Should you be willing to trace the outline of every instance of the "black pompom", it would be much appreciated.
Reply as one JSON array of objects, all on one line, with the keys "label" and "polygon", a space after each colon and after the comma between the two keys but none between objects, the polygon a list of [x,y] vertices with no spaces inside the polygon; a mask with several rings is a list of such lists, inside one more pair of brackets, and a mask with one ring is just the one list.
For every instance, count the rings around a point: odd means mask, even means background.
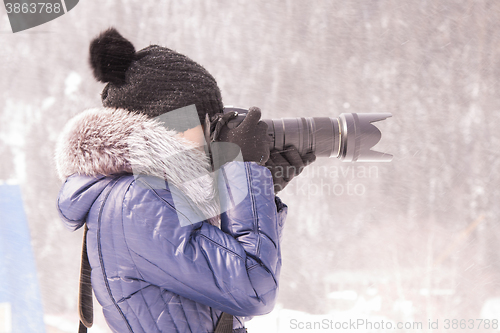
[{"label": "black pompom", "polygon": [[101,82],[109,82],[117,84],[122,84],[125,80],[125,73],[134,59],[135,55],[135,49],[132,43],[120,35],[115,28],[109,28],[92,41],[90,45],[90,62],[95,78]]}]

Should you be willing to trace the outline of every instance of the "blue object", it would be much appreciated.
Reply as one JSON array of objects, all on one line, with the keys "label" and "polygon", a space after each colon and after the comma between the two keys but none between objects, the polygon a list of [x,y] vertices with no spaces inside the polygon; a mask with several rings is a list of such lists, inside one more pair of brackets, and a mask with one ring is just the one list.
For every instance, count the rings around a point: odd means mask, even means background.
[{"label": "blue object", "polygon": [[10,185],[0,184],[0,331],[11,333],[31,333],[46,332],[43,320],[43,311],[36,270],[35,262],[31,245],[31,239],[23,204],[20,187],[16,185]]},{"label": "blue object", "polygon": [[[58,199],[59,212],[67,227],[73,230],[88,225],[87,250],[92,272],[92,286],[97,299],[103,308],[103,313],[111,330],[118,333],[145,332],[151,333],[212,332],[223,311],[234,316],[233,329],[243,329],[244,317],[264,314],[271,311],[277,298],[279,274],[281,267],[281,236],[287,208],[274,194],[271,172],[266,168],[250,162],[229,162],[219,169],[218,181],[219,195],[228,196],[222,200],[221,228],[200,220],[187,196],[181,196],[180,191],[163,179],[145,175],[119,174],[95,177],[75,174],[66,179]],[[242,201],[235,199],[241,192],[246,194]]]}]

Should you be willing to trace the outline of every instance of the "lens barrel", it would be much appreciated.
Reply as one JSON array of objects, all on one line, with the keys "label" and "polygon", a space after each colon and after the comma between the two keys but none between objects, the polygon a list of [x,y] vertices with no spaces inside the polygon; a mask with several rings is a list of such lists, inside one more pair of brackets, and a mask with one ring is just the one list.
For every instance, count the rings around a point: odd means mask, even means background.
[{"label": "lens barrel", "polygon": [[[271,138],[270,149],[284,150],[289,145],[295,146],[301,154],[313,151],[317,157],[336,157],[345,162],[388,162],[392,160],[392,155],[371,150],[373,146],[377,144],[381,138],[381,131],[371,123],[393,116],[389,113],[343,113],[338,118],[324,117],[306,117],[275,119],[262,119],[268,126],[268,134]],[[249,110],[237,108],[227,107],[224,112],[237,111],[239,116],[229,122],[228,127],[236,127],[244,118]]]}]

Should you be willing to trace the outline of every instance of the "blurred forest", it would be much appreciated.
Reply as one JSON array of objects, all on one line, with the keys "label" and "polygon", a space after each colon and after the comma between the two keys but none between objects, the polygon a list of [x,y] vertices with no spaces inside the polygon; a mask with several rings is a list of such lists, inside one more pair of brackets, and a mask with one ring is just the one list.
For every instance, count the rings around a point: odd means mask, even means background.
[{"label": "blurred forest", "polygon": [[[344,163],[334,159],[318,159],[280,195],[290,208],[285,231],[279,307],[318,315],[351,310],[362,301],[377,300],[376,305],[359,310],[365,316],[377,316],[393,320],[464,319],[488,317],[487,303],[500,299],[500,253],[499,249],[500,187],[500,85],[500,2],[493,0],[354,0],[268,1],[230,0],[145,2],[136,0],[82,1],[72,11],[49,23],[17,34],[11,33],[6,11],[0,11],[0,180],[16,180],[21,185],[36,258],[45,314],[77,319],[77,293],[82,232],[68,232],[58,218],[55,203],[61,183],[56,175],[53,157],[55,142],[66,121],[83,110],[100,105],[101,83],[95,82],[88,64],[88,44],[101,31],[113,25],[139,49],[156,43],[192,57],[212,73],[221,87],[225,104],[244,107],[259,106],[265,118],[309,116],[337,116],[344,112],[391,112],[393,117],[377,124],[384,135],[377,149],[395,155],[392,163]],[[52,326],[48,332],[64,332]]]}]

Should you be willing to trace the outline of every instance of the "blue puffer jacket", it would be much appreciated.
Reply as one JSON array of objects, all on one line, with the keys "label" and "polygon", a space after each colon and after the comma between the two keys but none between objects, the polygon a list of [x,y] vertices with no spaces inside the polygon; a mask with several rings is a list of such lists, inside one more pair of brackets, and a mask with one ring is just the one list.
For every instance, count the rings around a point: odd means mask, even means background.
[{"label": "blue puffer jacket", "polygon": [[[70,172],[79,171],[67,178],[60,192],[58,203],[59,212],[68,227],[75,231],[86,222],[88,227],[87,246],[92,272],[92,285],[110,328],[115,332],[149,333],[154,332],[213,332],[222,311],[235,315],[233,329],[244,327],[244,317],[266,314],[272,310],[277,296],[279,274],[281,265],[280,239],[287,208],[273,193],[271,173],[266,169],[254,163],[230,162],[219,170],[218,184],[226,195],[220,217],[220,226],[189,216],[189,198],[180,199],[170,182],[156,176],[123,172],[103,175],[75,170],[83,160],[77,158],[71,167],[61,166],[71,158],[65,152],[75,152],[70,141],[81,132],[72,124],[61,139],[58,149],[58,169],[63,179]],[[82,139],[78,138],[78,149],[82,148]],[[94,165],[95,171],[103,171]],[[239,199],[237,193],[245,193]],[[86,117],[85,126],[90,126]]]}]

